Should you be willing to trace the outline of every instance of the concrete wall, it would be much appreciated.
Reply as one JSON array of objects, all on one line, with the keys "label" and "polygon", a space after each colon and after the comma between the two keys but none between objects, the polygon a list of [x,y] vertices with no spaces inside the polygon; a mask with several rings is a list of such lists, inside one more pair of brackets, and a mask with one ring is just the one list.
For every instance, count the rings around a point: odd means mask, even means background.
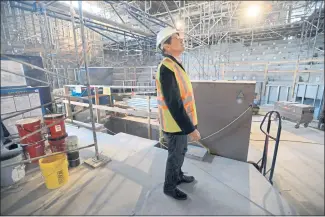
[{"label": "concrete wall", "polygon": [[[200,131],[202,138],[206,137],[226,126],[243,113],[254,100],[255,82],[246,82],[206,81],[192,81],[196,103],[198,118],[198,130]],[[214,136],[202,141],[202,143],[210,148],[211,152],[221,156],[241,161],[247,161],[252,115],[251,109],[232,125]],[[241,91],[244,95],[242,104],[237,102],[237,98]]]}]

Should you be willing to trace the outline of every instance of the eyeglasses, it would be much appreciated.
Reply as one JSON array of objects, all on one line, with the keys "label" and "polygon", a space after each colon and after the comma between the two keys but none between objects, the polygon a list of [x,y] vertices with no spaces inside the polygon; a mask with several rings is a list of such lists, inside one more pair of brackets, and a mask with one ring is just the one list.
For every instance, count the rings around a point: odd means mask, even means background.
[{"label": "eyeglasses", "polygon": [[181,39],[184,40],[184,32],[180,32],[176,33],[177,35],[177,39]]}]

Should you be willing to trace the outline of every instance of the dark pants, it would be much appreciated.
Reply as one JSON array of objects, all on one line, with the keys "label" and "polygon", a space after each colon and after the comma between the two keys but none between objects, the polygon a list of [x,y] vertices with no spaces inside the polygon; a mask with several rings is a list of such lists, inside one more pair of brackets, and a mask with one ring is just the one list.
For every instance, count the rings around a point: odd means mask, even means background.
[{"label": "dark pants", "polygon": [[173,135],[164,133],[164,139],[168,145],[168,156],[166,166],[165,177],[164,190],[169,191],[171,191],[175,189],[180,178],[183,174],[181,168],[183,164],[184,160],[185,154],[187,151],[187,135]]}]

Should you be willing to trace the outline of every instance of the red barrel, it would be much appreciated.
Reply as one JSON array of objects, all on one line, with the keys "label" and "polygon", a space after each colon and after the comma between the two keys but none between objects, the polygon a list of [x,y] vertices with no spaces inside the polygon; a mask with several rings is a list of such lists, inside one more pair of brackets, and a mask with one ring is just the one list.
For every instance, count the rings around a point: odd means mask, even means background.
[{"label": "red barrel", "polygon": [[[40,129],[41,129],[41,120],[37,118],[25,118],[27,119],[23,119],[16,122],[16,127],[17,127],[20,138],[24,137],[24,136]],[[22,139],[21,142],[23,144],[30,144],[38,142],[42,140],[42,137],[41,132],[39,132],[35,134],[26,138],[27,139]]]},{"label": "red barrel", "polygon": [[49,136],[53,139],[60,138],[64,137],[66,134],[64,119],[64,114],[49,114],[44,116],[44,123],[48,126],[54,123],[55,122],[59,121],[58,123],[52,126],[48,127]]},{"label": "red barrel", "polygon": [[[31,158],[33,158],[45,155],[45,144],[44,140],[33,144],[30,144],[24,147],[24,148],[26,151],[25,153],[28,160],[28,155]],[[37,163],[38,161],[39,160],[34,160],[33,163]]]},{"label": "red barrel", "polygon": [[[37,133],[22,140],[21,141],[25,154],[28,160],[28,157],[33,158],[45,155],[45,143],[42,137],[41,131]],[[27,135],[40,129],[41,129],[41,120],[37,118],[25,118],[27,119],[23,119],[16,122],[16,127],[17,127],[20,138],[21,138]],[[33,163],[38,162],[38,160],[34,160]]]},{"label": "red barrel", "polygon": [[68,135],[66,134],[65,136],[58,138],[53,138],[49,137],[48,140],[52,153],[57,152],[65,151],[66,149],[66,140],[65,140]]}]

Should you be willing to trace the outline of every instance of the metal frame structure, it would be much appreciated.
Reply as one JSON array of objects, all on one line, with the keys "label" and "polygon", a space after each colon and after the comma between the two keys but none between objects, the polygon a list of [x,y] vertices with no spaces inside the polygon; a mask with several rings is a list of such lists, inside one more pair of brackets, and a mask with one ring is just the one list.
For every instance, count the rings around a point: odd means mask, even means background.
[{"label": "metal frame structure", "polygon": [[[157,65],[158,61],[161,57],[155,49],[155,36],[162,27],[170,26],[184,30],[187,55],[200,59],[199,69],[212,61],[206,51],[209,47],[237,43],[250,47],[256,42],[294,37],[300,40],[296,55],[293,84],[295,87],[299,63],[306,61],[300,57],[300,49],[307,44],[311,62],[318,58],[313,56],[315,49],[324,54],[324,48],[315,48],[316,41],[320,34],[324,34],[324,1],[278,1],[264,2],[262,11],[254,21],[244,18],[249,2],[239,1],[125,1],[109,1],[87,2],[88,7],[93,7],[92,13],[82,9],[81,1],[77,10],[76,1],[65,2],[25,1],[1,1],[1,54],[22,54],[42,56],[45,69],[39,69],[47,74],[47,83],[54,89],[61,88],[69,84],[77,83],[75,73],[84,64],[87,76],[87,88],[90,89],[88,67],[92,66],[111,67],[124,67],[125,78],[131,78],[135,73],[127,68],[139,66]],[[230,53],[226,51],[223,55],[224,62],[219,58],[218,62],[213,63],[214,67],[218,66],[218,77],[221,78],[227,70],[226,65],[237,64],[229,62]],[[264,80],[266,78],[270,63],[265,63]],[[182,61],[186,68],[190,59],[186,58]],[[93,116],[91,99],[90,101],[90,116]],[[94,132],[94,143],[97,148],[96,136]],[[203,78],[210,73],[203,72]],[[98,151],[96,147],[96,156],[98,156]]]},{"label": "metal frame structure", "polygon": [[[316,39],[324,32],[324,6],[323,1],[302,1],[264,2],[262,13],[254,21],[245,19],[245,12],[248,6],[248,2],[221,1],[186,2],[180,1],[133,1],[129,2],[101,1],[87,3],[103,10],[95,13],[84,12],[85,37],[88,39],[87,50],[89,58],[89,66],[131,66],[156,65],[161,56],[155,51],[155,34],[164,26],[176,26],[179,21],[185,33],[185,44],[189,55],[202,60],[201,67],[212,60],[204,50],[212,45],[239,43],[248,46],[254,42],[295,37],[300,39],[300,47],[308,43],[308,53],[312,56],[315,50]],[[59,69],[72,68],[77,71],[83,63],[81,36],[77,30],[80,25],[80,16],[73,6],[76,1],[66,3],[61,2],[1,1],[1,29],[2,53],[31,54],[43,56],[45,68],[53,72],[66,76],[67,72]],[[64,80],[61,85],[56,81],[50,81],[55,89],[67,84]],[[231,53],[225,51],[223,58],[226,63]],[[186,68],[189,60],[185,58],[183,62]],[[300,59],[299,50],[297,50],[297,58]],[[199,52],[191,52],[199,49]],[[221,62],[219,57],[219,67]]]},{"label": "metal frame structure", "polygon": [[[82,2],[79,2],[79,11],[81,22],[80,22],[82,41],[82,50],[84,61],[85,68],[86,72],[86,86],[90,94],[90,81],[88,70],[88,61],[87,48],[84,27],[83,19]],[[86,148],[88,148],[94,146],[95,148],[95,157],[97,162],[100,162],[101,160],[98,148],[96,132],[95,125],[93,117],[93,111],[91,95],[89,94],[88,94],[88,95],[90,115],[91,119],[93,136],[94,144],[79,148],[73,150],[72,151],[80,150]],[[18,162],[6,165],[1,165],[1,167],[6,167],[18,164],[29,163],[33,161],[33,160],[37,160],[62,153],[66,153],[72,150],[68,150],[67,151],[54,153],[39,157],[25,160]],[[42,131],[43,129],[42,128],[38,130],[28,134],[20,139],[22,140]],[[46,72],[48,76],[49,75],[53,75],[53,76],[66,78],[64,77],[44,69],[41,69],[41,71]],[[71,118],[72,120],[74,115],[83,111],[87,110],[89,108],[85,108],[81,110],[70,115],[71,116],[67,116],[63,119]],[[21,61],[18,61],[14,59],[9,57],[11,60],[19,62],[23,64],[28,65],[35,68],[40,68]],[[55,125],[56,124],[63,120],[59,120],[45,127],[50,127]],[[11,142],[7,144],[6,143],[5,147],[8,147],[14,143],[15,142]],[[5,70],[9,73],[13,73],[9,70]],[[45,83],[49,83],[45,81],[41,81],[41,82]],[[51,103],[55,102],[57,99],[52,102]],[[46,17],[46,12],[45,14],[45,19]],[[28,77],[30,79],[34,79],[29,77]],[[17,114],[14,115],[17,116]],[[44,106],[46,105],[41,105]],[[37,108],[32,108],[35,109]]]}]

